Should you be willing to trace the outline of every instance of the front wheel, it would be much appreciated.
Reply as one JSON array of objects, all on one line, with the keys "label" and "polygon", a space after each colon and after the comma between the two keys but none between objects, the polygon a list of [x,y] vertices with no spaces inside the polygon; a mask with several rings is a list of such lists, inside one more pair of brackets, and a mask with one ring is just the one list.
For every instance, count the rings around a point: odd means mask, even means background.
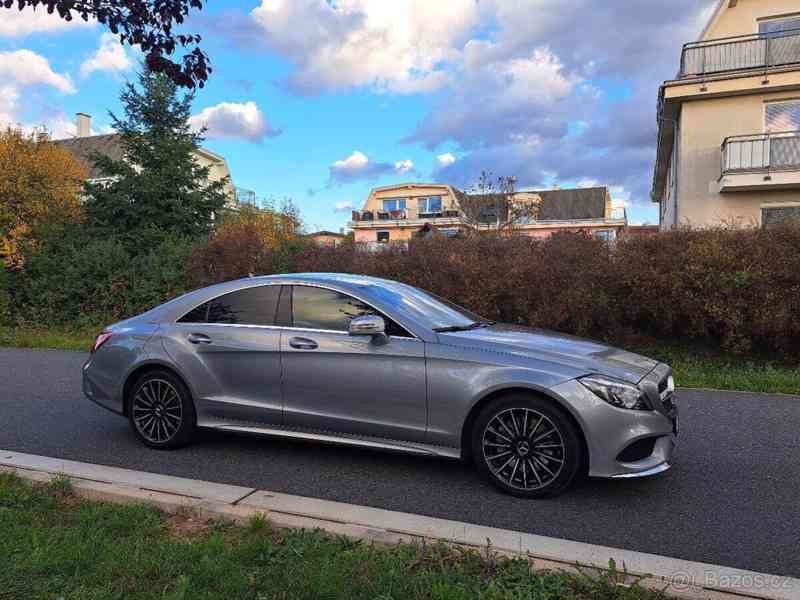
[{"label": "front wheel", "polygon": [[166,369],[147,372],[139,378],[132,387],[129,409],[129,418],[134,431],[142,442],[150,447],[160,449],[171,449],[180,447],[188,443],[195,428],[195,414],[194,405],[189,391],[180,379]]},{"label": "front wheel", "polygon": [[582,461],[582,447],[577,429],[570,420],[552,400],[521,394],[513,394],[491,403],[480,412],[472,432],[472,452],[478,470],[495,486],[506,492],[520,497],[535,498],[557,495],[566,490],[578,474]]}]

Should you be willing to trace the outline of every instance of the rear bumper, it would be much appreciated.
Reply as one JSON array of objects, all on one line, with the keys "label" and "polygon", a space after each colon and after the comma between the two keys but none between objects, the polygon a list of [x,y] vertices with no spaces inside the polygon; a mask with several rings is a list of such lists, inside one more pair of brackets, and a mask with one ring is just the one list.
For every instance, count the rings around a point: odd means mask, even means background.
[{"label": "rear bumper", "polygon": [[104,408],[120,415],[124,414],[123,406],[121,401],[114,392],[115,387],[113,383],[105,380],[93,367],[93,356],[84,365],[82,369],[82,388],[85,396],[93,402]]}]

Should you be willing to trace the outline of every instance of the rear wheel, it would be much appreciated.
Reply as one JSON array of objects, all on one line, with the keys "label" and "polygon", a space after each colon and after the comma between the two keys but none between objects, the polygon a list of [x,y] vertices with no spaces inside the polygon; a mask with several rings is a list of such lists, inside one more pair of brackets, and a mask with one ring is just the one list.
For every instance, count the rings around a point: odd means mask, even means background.
[{"label": "rear wheel", "polygon": [[482,410],[475,422],[472,433],[472,452],[477,468],[489,481],[502,490],[516,496],[534,498],[557,495],[567,489],[579,472],[582,461],[582,447],[577,429],[571,421],[552,400],[521,394],[513,394],[491,403]]},{"label": "rear wheel", "polygon": [[190,393],[182,381],[171,372],[164,370],[146,372],[136,381],[131,390],[129,409],[129,419],[134,431],[142,442],[153,448],[164,449],[178,448],[188,443],[195,428],[195,412]]}]

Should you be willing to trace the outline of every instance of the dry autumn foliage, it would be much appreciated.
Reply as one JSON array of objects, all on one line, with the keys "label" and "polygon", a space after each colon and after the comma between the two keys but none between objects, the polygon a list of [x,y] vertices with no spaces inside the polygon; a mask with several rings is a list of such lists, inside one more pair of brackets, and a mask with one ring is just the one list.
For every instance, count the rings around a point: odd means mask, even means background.
[{"label": "dry autumn foliage", "polygon": [[21,249],[23,243],[30,240],[36,226],[46,222],[80,220],[82,213],[79,196],[88,172],[69,152],[50,141],[47,136],[40,133],[27,134],[17,129],[8,128],[0,133],[0,258],[8,268],[21,269],[23,261]]},{"label": "dry autumn foliage", "polygon": [[260,209],[244,206],[223,219],[212,238],[205,244],[198,248],[192,257],[189,267],[189,279],[193,285],[200,286],[258,273],[270,272],[274,265],[276,252],[288,242],[297,240],[300,227],[299,214],[293,205],[287,204],[280,208],[270,207]]}]

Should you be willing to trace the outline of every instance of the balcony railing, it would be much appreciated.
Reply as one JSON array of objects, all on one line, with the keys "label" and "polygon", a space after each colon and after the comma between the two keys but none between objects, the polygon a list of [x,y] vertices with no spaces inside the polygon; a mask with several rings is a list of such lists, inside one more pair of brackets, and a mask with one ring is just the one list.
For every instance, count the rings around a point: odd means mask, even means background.
[{"label": "balcony railing", "polygon": [[800,169],[800,131],[769,133],[740,136],[733,136],[725,139],[722,145],[722,175],[739,172],[771,171]]},{"label": "balcony railing", "polygon": [[684,45],[681,60],[680,78],[695,77],[736,71],[764,69],[800,63],[800,28],[786,31],[764,34],[756,34],[689,43]]},{"label": "balcony railing", "polygon": [[453,219],[458,219],[461,213],[457,210],[446,210],[434,213],[420,213],[415,210],[401,209],[403,210],[385,211],[352,211],[352,222],[359,222],[390,221],[411,220]]},{"label": "balcony railing", "polygon": [[256,193],[253,191],[245,188],[235,187],[235,193],[236,203],[240,205],[246,205],[256,207],[257,205],[257,200]]}]

